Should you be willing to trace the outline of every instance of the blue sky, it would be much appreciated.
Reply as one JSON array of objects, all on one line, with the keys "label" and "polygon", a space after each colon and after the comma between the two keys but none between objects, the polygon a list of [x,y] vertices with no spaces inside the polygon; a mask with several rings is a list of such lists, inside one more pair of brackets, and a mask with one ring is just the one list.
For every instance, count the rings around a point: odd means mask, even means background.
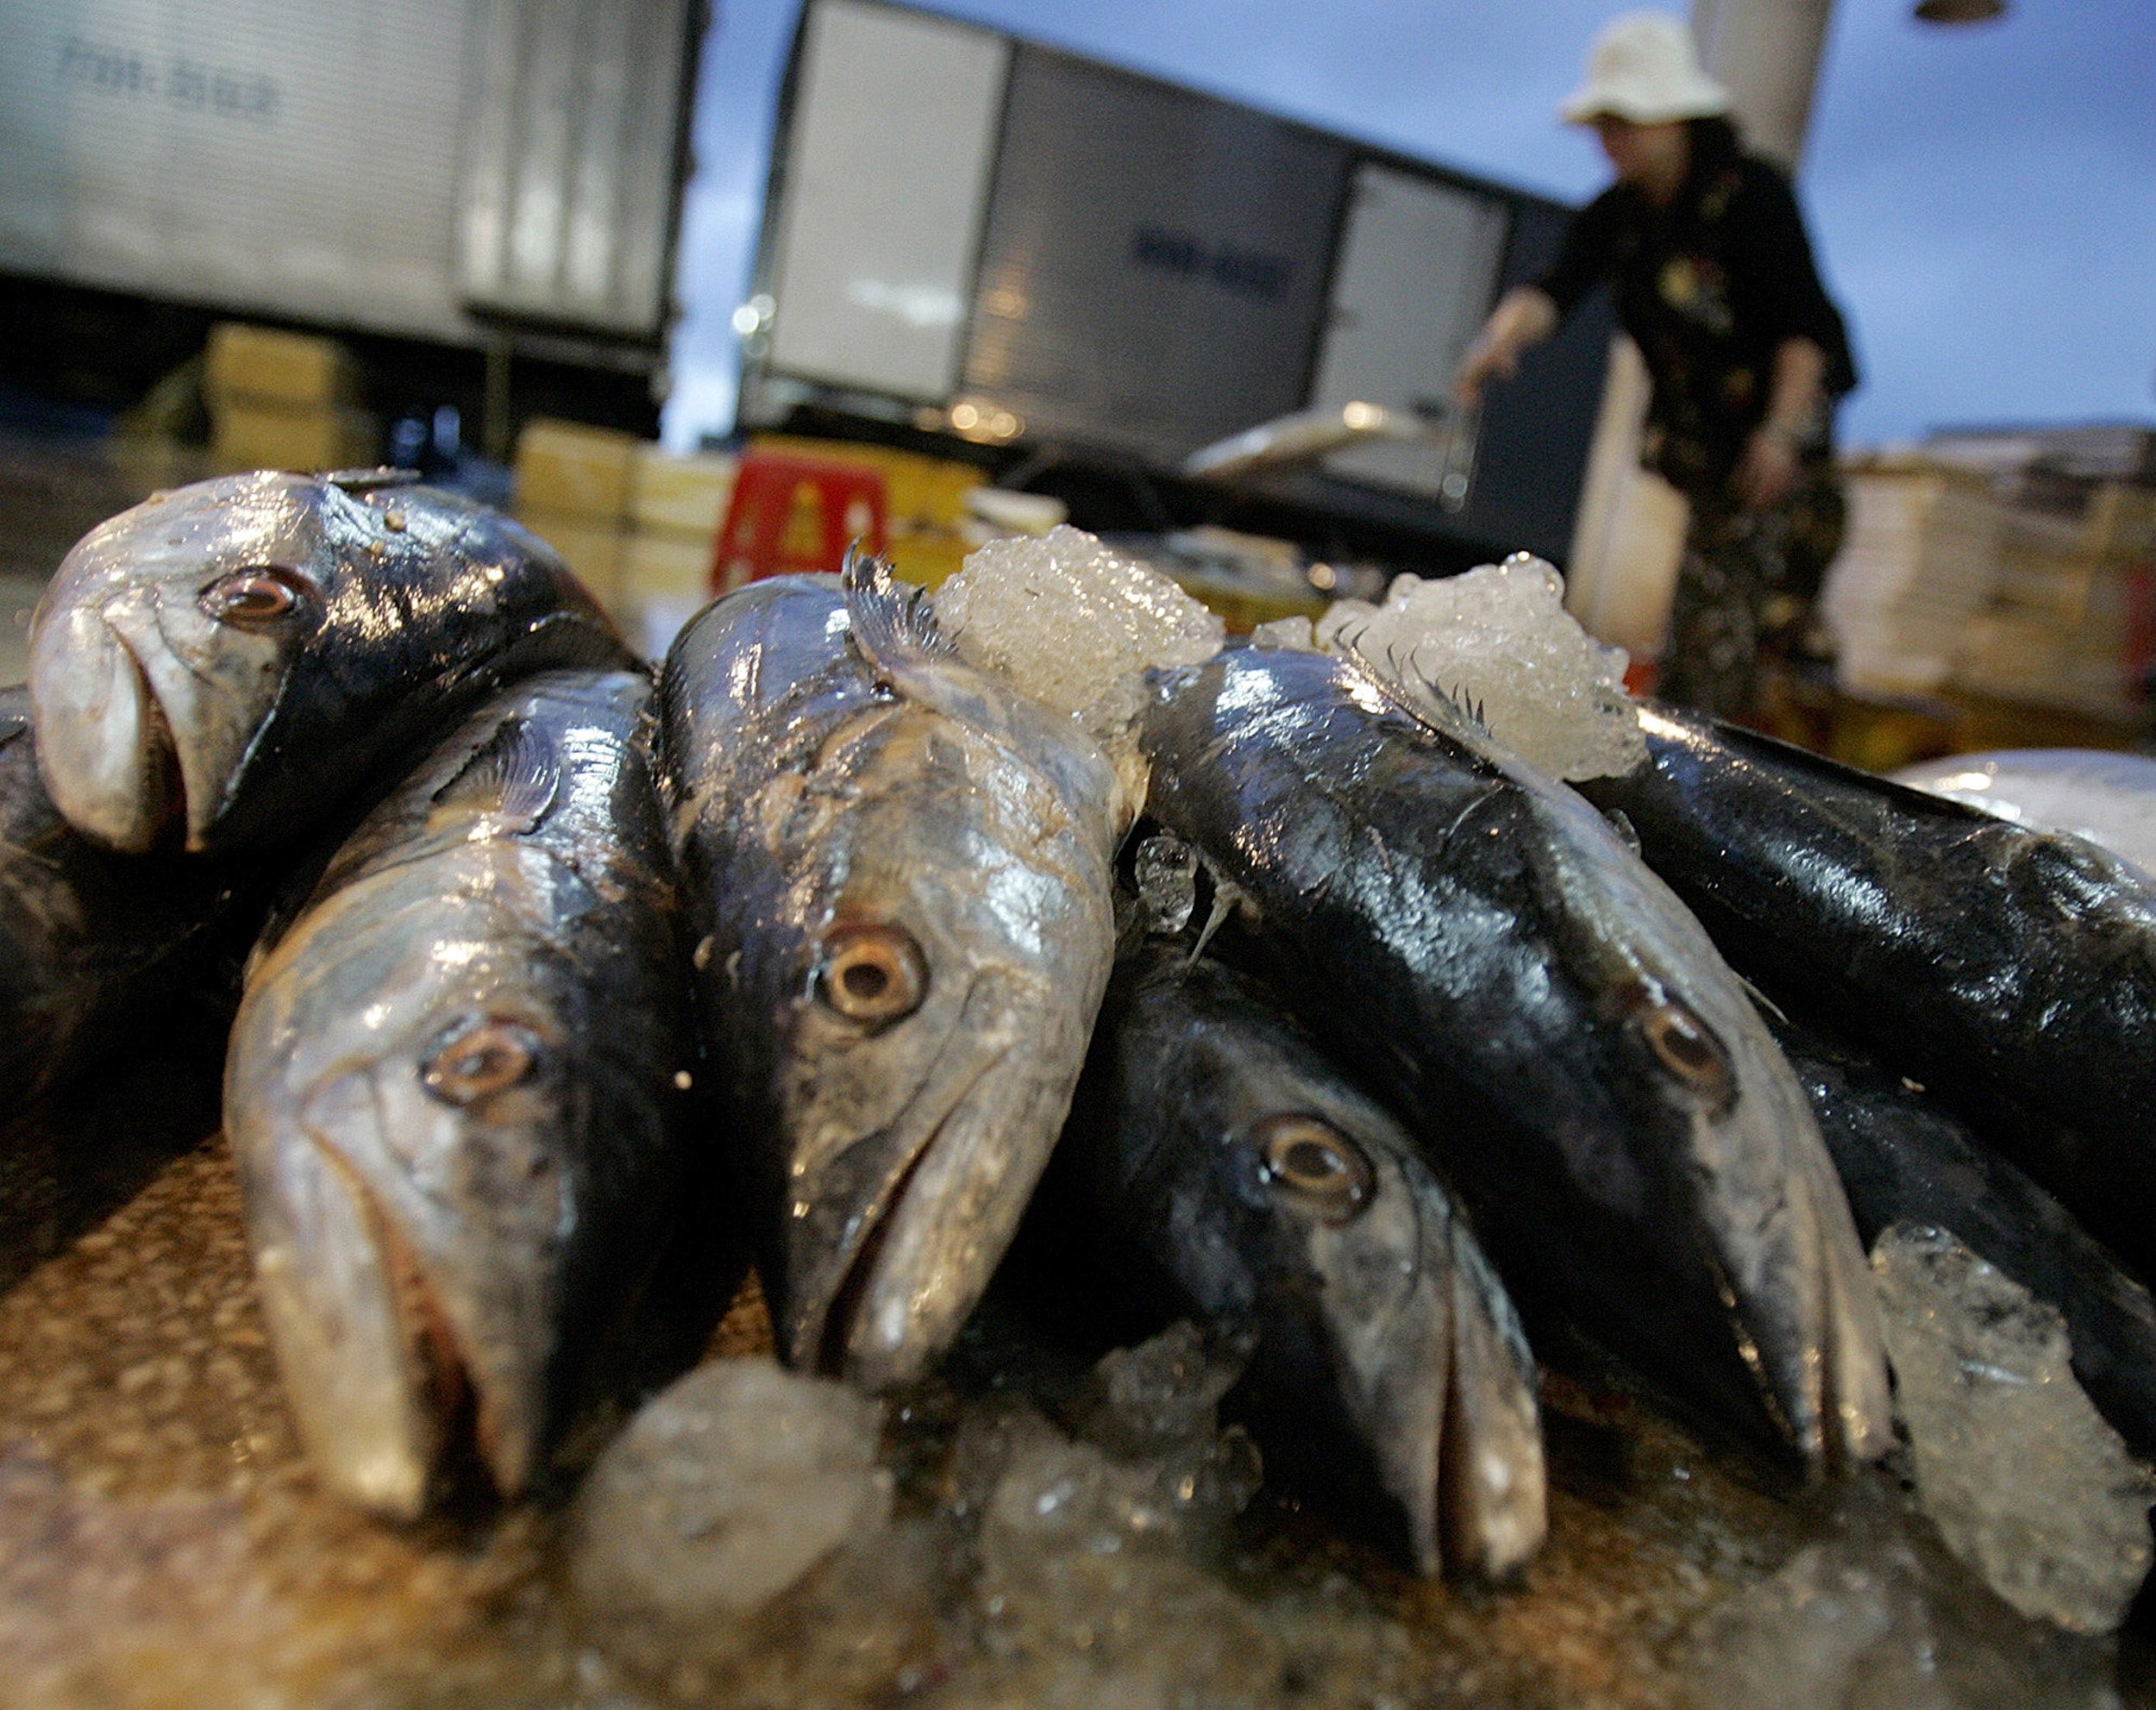
[{"label": "blue sky", "polygon": [[[1937,424],[2156,421],[2156,0],[2013,0],[2003,21],[1953,30],[1916,23],[1905,0],[1839,0],[1822,67],[1799,185],[1826,275],[1852,321],[1866,383],[1844,406],[1842,438],[1853,446],[1915,438]],[[1592,195],[1608,174],[1590,135],[1557,123],[1553,107],[1577,80],[1584,45],[1633,0],[949,0],[933,8],[1572,202]],[[698,168],[685,205],[669,440],[683,443],[730,425],[736,366],[729,316],[746,290],[768,163],[773,106],[798,0],[717,0],[718,20],[705,45],[695,133]]]}]

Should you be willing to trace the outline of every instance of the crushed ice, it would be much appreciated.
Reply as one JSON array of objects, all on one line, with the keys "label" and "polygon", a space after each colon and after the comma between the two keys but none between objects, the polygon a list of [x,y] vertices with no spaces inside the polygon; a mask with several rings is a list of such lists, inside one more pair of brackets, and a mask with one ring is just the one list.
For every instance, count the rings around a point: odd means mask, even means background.
[{"label": "crushed ice", "polygon": [[1724,1599],[1693,1625],[1683,1648],[1689,1667],[1688,1702],[1721,1710],[1963,1710],[1964,1707],[2013,1705],[2016,1710],[2118,1710],[2113,1644],[2008,1616],[1891,1489],[1859,1480],[1848,1486],[1822,1537],[1802,1548],[1775,1574]]},{"label": "crushed ice", "polygon": [[1002,675],[1057,711],[1081,717],[1092,729],[1105,697],[1125,695],[1136,705],[1138,677],[1149,667],[1201,663],[1219,649],[1225,636],[1223,620],[1168,577],[1069,525],[1059,525],[1044,536],[993,540],[973,553],[933,596],[937,619],[969,664]]},{"label": "crushed ice", "polygon": [[1955,1554],[1975,1568],[1996,1593],[2019,1611],[2078,1632],[2107,1632],[2118,1626],[2151,1564],[2148,1507],[2156,1488],[2072,1378],[2066,1332],[2060,1315],[1943,1231],[1896,1224],[1882,1232],[1871,1255],[1900,1412],[1911,1443],[1918,1500]]},{"label": "crushed ice", "polygon": [[[1624,773],[1645,760],[1645,745],[1623,684],[1626,652],[1595,642],[1564,608],[1562,578],[1547,561],[1520,553],[1455,577],[1426,580],[1408,573],[1394,579],[1382,606],[1351,599],[1338,601],[1315,622],[1314,642],[1327,652],[1355,648],[1372,665],[1412,687],[1432,687],[1480,720],[1500,742],[1551,775],[1572,780]],[[1292,626],[1268,626],[1266,645],[1303,646]]]}]

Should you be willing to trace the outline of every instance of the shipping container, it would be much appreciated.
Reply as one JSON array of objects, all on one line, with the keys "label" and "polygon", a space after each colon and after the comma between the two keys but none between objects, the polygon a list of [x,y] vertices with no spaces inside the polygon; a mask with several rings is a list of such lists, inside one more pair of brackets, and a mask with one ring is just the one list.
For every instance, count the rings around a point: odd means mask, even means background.
[{"label": "shipping container", "polygon": [[0,6],[0,127],[9,170],[0,177],[0,267],[16,275],[293,322],[473,346],[503,326],[544,329],[562,349],[603,343],[660,348],[666,332],[699,0],[71,0],[63,6],[8,0]]},{"label": "shipping container", "polygon": [[1561,561],[1568,548],[1612,327],[1605,307],[1577,316],[1478,417],[1455,411],[1450,375],[1500,291],[1546,264],[1570,213],[1561,204],[1244,105],[994,30],[880,0],[807,0],[783,90],[745,345],[741,418],[748,427],[779,427],[805,414],[912,425],[1042,455],[1175,475],[1192,453],[1270,419],[1363,399],[1426,427],[1413,442],[1353,444],[1313,465],[1245,479],[1250,491],[1292,509],[1448,541],[1466,554],[1527,548]]}]

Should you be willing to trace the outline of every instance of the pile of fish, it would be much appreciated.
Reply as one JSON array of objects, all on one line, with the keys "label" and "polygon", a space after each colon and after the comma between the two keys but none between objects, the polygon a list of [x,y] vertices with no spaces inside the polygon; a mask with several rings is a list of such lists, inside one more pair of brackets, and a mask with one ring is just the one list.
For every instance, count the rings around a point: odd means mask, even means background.
[{"label": "pile of fish", "polygon": [[[783,1360],[881,1392],[934,1370],[1014,1246],[1057,1245],[1116,1312],[1193,1320],[1247,1353],[1236,1400],[1274,1464],[1374,1513],[1416,1568],[1506,1575],[1543,1541],[1545,1484],[1530,1336],[1558,1325],[1624,1359],[1672,1398],[1826,1469],[1856,1466],[1894,1446],[1887,1362],[1865,1242],[1893,1223],[1942,1225],[2065,1315],[2083,1381],[2139,1453],[2156,1452],[2156,1318],[2137,1275],[2156,1255],[2156,894],[2141,872],[2098,849],[1664,708],[1636,710],[1645,761],[1575,790],[1511,750],[1460,693],[1359,649],[1244,645],[1155,668],[1079,717],[965,648],[943,606],[874,561],[752,585],[705,609],[654,674],[630,655],[549,547],[505,518],[386,471],[233,477],[161,495],[93,530],[60,567],[36,619],[28,696],[0,705],[9,1074],[28,1097],[107,1047],[221,936],[253,935],[224,1080],[261,1297],[295,1417],[323,1481],[377,1514],[415,1518],[474,1461],[505,1497],[543,1489],[662,1256],[748,1239]],[[705,1228],[707,1179],[732,1228]]]}]

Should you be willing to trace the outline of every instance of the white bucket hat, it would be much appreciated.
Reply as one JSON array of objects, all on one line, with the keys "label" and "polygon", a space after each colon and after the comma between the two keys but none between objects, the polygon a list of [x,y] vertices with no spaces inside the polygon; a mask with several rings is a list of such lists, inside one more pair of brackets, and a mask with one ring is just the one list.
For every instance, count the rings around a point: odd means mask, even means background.
[{"label": "white bucket hat", "polygon": [[1585,81],[1560,105],[1560,116],[1567,122],[1583,125],[1608,114],[1642,124],[1727,114],[1732,106],[1729,92],[1702,71],[1689,26],[1677,18],[1663,13],[1637,12],[1617,17],[1601,32],[1589,53]]}]

